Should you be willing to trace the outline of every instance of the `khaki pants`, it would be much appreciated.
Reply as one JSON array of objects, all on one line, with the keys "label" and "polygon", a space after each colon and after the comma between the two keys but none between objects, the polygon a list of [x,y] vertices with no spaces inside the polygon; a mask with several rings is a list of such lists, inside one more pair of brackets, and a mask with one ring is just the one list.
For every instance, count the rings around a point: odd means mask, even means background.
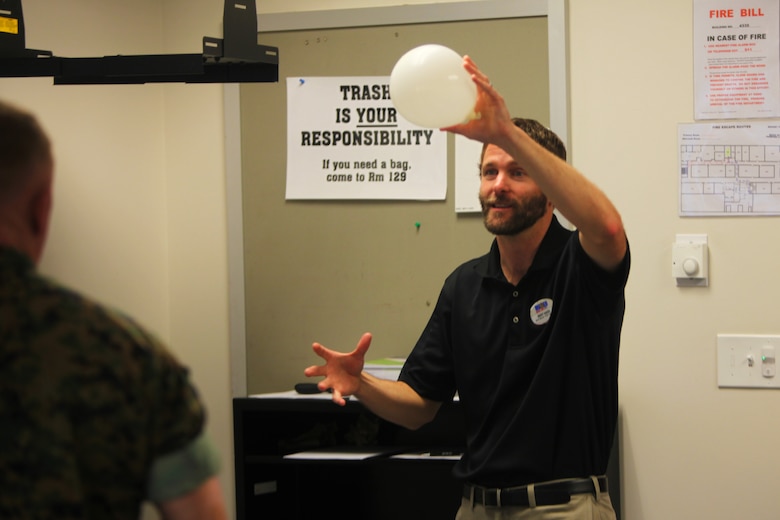
[{"label": "khaki pants", "polygon": [[480,504],[473,504],[469,498],[463,498],[455,520],[616,520],[616,516],[609,497],[608,493],[600,493],[598,498],[591,493],[571,495],[571,500],[566,504],[531,507],[486,507]]}]

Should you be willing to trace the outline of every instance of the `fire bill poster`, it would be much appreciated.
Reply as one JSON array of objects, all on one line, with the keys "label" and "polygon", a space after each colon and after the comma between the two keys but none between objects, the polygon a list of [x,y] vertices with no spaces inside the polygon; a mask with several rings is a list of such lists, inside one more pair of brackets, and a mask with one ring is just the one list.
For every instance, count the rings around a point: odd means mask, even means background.
[{"label": "fire bill poster", "polygon": [[395,109],[389,96],[389,77],[321,77],[287,78],[287,162],[286,199],[369,199],[444,200],[447,189],[447,134],[437,129],[421,128],[406,121]]},{"label": "fire bill poster", "polygon": [[694,0],[694,55],[695,119],[735,119],[780,117],[780,2],[773,0]]}]

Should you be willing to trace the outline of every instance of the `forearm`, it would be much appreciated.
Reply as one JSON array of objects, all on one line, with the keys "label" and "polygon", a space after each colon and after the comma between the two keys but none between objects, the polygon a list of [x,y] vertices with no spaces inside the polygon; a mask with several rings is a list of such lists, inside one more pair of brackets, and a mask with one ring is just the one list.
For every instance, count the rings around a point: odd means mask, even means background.
[{"label": "forearm", "polygon": [[404,382],[381,379],[364,372],[361,375],[361,382],[359,390],[355,393],[355,397],[359,399],[361,403],[378,416],[386,420],[405,427],[414,430],[431,421],[437,413],[441,403],[423,398]]},{"label": "forearm", "polygon": [[465,124],[453,126],[447,129],[486,143],[492,143],[511,155],[515,160],[535,182],[560,213],[579,229],[583,247],[588,255],[605,268],[616,267],[625,255],[626,243],[622,221],[619,214],[605,194],[573,167],[547,150],[514,124],[502,96],[492,86],[488,78],[467,55],[464,59],[464,68],[471,74],[479,92],[475,110],[480,116]]},{"label": "forearm", "polygon": [[605,268],[611,268],[617,265],[624,256],[626,248],[626,239],[621,216],[611,201],[597,186],[571,165],[552,154],[519,129],[513,125],[506,129],[502,145],[523,167],[561,214],[578,229],[583,247],[594,260]]}]

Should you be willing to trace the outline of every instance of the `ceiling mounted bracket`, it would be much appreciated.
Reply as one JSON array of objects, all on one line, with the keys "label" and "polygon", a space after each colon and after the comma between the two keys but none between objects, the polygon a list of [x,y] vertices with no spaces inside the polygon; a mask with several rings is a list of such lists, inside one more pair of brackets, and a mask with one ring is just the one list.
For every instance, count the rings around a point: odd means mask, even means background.
[{"label": "ceiling mounted bracket", "polygon": [[125,55],[79,58],[57,57],[52,52],[26,48],[24,23],[21,0],[0,0],[0,77],[53,77],[55,85],[92,84],[132,84],[174,82],[197,83],[278,82],[279,48],[257,44],[257,17],[255,0],[225,0],[223,17],[223,38],[204,37],[202,54],[148,55]]}]

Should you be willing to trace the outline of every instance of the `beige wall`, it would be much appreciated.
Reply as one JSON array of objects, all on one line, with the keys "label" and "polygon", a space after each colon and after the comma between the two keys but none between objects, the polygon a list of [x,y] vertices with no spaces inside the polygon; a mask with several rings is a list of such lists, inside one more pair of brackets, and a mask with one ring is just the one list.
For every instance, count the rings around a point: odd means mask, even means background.
[{"label": "beige wall", "polygon": [[[717,333],[779,333],[773,295],[780,289],[775,267],[778,248],[772,239],[758,245],[760,238],[778,236],[773,218],[681,219],[676,214],[677,180],[676,124],[692,121],[692,2],[675,0],[569,0],[572,162],[601,185],[621,209],[630,234],[633,259],[621,361],[622,456],[624,518],[629,520],[776,519],[780,456],[775,449],[780,420],[774,415],[780,394],[773,391],[718,390],[716,382],[715,343]],[[59,158],[54,229],[43,264],[43,270],[135,315],[166,339],[190,366],[212,412],[211,428],[227,463],[223,481],[232,505],[232,471],[230,415],[222,89],[214,85],[195,86],[53,87],[49,78],[1,79],[0,95],[38,111],[55,139]],[[60,2],[25,0],[28,47],[52,50],[63,56],[199,51],[201,35],[220,36],[221,2],[210,0],[96,4],[87,0]],[[671,244],[676,233],[708,233],[710,241],[710,288],[676,288],[670,274]],[[402,3],[337,0],[259,0],[259,12],[387,6]]]}]

